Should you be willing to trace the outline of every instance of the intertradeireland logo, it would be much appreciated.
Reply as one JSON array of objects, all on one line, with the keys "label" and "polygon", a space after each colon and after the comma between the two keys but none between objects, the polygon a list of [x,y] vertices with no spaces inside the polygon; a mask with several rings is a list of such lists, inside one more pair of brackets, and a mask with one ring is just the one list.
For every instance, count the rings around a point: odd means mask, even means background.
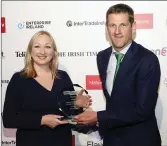
[{"label": "intertradeireland logo", "polygon": [[82,26],[92,26],[105,25],[105,21],[99,21],[97,20],[93,21],[95,20],[91,21],[84,20],[82,21],[76,21],[68,20],[66,23],[67,27],[70,27],[75,26],[75,27],[79,26],[77,27]]},{"label": "intertradeireland logo", "polygon": [[72,21],[70,20],[69,19],[66,23],[67,26],[70,27],[72,26]]},{"label": "intertradeireland logo", "polygon": [[5,141],[4,140],[1,142],[2,146],[15,146],[16,145],[16,141],[15,140],[11,140]]}]

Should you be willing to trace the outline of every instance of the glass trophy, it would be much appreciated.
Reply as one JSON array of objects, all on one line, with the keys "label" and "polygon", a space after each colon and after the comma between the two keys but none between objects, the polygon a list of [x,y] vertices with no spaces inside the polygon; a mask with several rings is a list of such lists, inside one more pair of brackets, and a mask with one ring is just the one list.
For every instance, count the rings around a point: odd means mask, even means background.
[{"label": "glass trophy", "polygon": [[[75,103],[76,103],[76,99],[78,92],[79,91],[72,90],[70,90],[74,88],[73,87],[70,89],[64,90],[62,91],[60,96],[58,97],[58,101],[59,109],[64,115],[64,117],[60,119],[63,120],[69,120],[67,121],[71,124],[75,124],[74,125],[78,123],[74,122],[73,121],[73,120],[75,117],[77,115],[83,112],[84,112],[85,109],[80,107],[77,107]],[[77,84],[73,84],[73,86],[78,87],[81,89],[82,88],[81,86]],[[87,95],[89,93],[84,89],[84,91]]]}]

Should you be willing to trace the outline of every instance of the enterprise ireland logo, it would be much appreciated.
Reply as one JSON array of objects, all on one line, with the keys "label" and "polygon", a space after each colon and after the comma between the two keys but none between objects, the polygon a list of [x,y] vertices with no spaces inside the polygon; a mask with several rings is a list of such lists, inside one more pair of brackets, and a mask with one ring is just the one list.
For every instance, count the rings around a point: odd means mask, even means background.
[{"label": "enterprise ireland logo", "polygon": [[51,21],[46,21],[43,20],[39,21],[29,21],[19,22],[17,25],[18,29],[24,29],[22,28],[27,29],[39,29],[43,28],[41,29],[45,28],[45,26],[51,25]]},{"label": "enterprise ireland logo", "polygon": [[24,22],[22,23],[18,23],[18,27],[19,29],[23,29],[24,27]]}]

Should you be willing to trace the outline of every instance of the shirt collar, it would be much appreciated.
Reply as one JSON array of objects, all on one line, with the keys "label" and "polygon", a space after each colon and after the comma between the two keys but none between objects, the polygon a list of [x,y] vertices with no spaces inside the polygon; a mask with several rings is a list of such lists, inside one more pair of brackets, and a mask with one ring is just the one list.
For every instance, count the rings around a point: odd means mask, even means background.
[{"label": "shirt collar", "polygon": [[[124,54],[124,56],[130,47],[132,43],[132,41],[130,44],[120,51],[120,53]],[[113,52],[111,53],[115,54],[117,52],[113,47]]]}]

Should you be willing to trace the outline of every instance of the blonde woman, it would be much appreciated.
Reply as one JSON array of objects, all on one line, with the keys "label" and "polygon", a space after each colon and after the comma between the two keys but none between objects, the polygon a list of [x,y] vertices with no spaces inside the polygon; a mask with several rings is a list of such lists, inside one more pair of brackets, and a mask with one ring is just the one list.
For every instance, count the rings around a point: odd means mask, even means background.
[{"label": "blonde woman", "polygon": [[[58,59],[57,53],[57,49],[53,38],[49,32],[44,31],[40,31],[33,35],[28,45],[25,60],[25,66],[23,70],[14,74],[11,79],[9,84],[7,88],[4,106],[3,115],[3,121],[4,127],[9,128],[17,128],[16,141],[16,146],[72,146],[72,134],[70,124],[66,121],[59,120],[64,114],[58,109],[57,97],[63,89],[67,89],[73,85],[70,78],[66,72],[57,69]],[[84,107],[84,104],[91,104],[89,97],[81,94],[78,97],[79,105]],[[69,90],[73,90],[72,88]]]}]

